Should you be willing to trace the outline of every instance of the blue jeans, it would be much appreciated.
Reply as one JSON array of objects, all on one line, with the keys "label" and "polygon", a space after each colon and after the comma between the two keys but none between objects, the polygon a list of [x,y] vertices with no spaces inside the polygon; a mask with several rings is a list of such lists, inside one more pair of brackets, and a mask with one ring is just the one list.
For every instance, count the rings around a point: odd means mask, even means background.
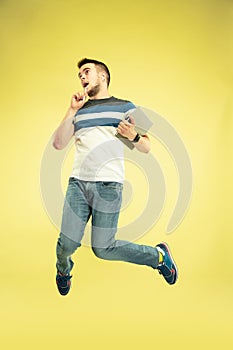
[{"label": "blue jeans", "polygon": [[122,199],[122,192],[123,184],[115,182],[93,182],[83,181],[70,177],[64,204],[61,229],[57,244],[57,270],[63,274],[69,274],[73,266],[73,262],[71,256],[77,248],[81,246],[81,241],[84,234],[85,226],[91,216],[91,238],[92,250],[97,257],[108,260],[116,260],[130,262],[136,264],[149,266],[155,269],[158,264],[158,253],[156,248],[144,245],[140,245],[122,240],[116,240],[115,237],[117,230],[117,226]]}]

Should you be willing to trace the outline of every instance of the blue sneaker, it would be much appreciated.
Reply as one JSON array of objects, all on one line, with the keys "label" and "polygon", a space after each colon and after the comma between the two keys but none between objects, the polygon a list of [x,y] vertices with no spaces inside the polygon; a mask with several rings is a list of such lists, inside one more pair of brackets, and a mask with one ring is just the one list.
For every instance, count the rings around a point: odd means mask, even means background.
[{"label": "blue sneaker", "polygon": [[65,295],[67,295],[70,289],[71,285],[71,279],[73,277],[69,275],[71,274],[66,275],[62,275],[59,271],[56,276],[56,281],[58,289],[60,294],[64,296]]},{"label": "blue sneaker", "polygon": [[178,276],[178,271],[174,261],[171,255],[171,253],[167,244],[163,243],[159,243],[161,244],[156,245],[157,250],[162,253],[163,257],[163,261],[157,266],[157,270],[158,270],[160,274],[162,274],[167,283],[171,285],[176,283]]}]

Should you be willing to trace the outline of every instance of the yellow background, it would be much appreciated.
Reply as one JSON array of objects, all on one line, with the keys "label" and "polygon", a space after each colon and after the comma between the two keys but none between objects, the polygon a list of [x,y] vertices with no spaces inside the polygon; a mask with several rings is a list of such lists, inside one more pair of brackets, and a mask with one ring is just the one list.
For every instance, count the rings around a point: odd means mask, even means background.
[{"label": "yellow background", "polygon": [[[232,40],[232,0],[161,1],[136,1],[20,0],[2,0],[0,4],[1,22],[1,138],[1,255],[0,259],[1,281],[0,313],[1,317],[1,349],[60,349],[67,348],[90,349],[203,349],[232,348],[233,297],[232,248],[233,243],[232,228],[232,151],[233,147],[232,102],[232,52],[229,47]],[[76,74],[76,61],[85,56],[103,60],[109,67],[112,73],[111,93],[157,111],[172,124],[181,136],[188,150],[193,167],[194,181],[192,201],[186,216],[175,232],[167,237],[165,230],[174,205],[178,186],[174,164],[162,145],[155,140],[153,144],[153,153],[157,158],[164,172],[167,184],[167,201],[161,218],[152,230],[138,242],[153,245],[165,239],[171,246],[181,274],[177,285],[169,287],[156,272],[149,268],[116,262],[99,261],[86,246],[76,254],[72,290],[65,299],[58,294],[55,284],[55,247],[58,231],[52,224],[44,209],[41,199],[39,179],[40,164],[44,149],[52,133],[65,113],[72,93],[80,89]],[[140,197],[131,206],[141,206]],[[133,171],[129,166],[127,176],[131,179]],[[132,211],[129,206],[129,217],[132,221]],[[128,221],[126,214],[122,219]],[[69,169],[63,172],[69,175]]]}]

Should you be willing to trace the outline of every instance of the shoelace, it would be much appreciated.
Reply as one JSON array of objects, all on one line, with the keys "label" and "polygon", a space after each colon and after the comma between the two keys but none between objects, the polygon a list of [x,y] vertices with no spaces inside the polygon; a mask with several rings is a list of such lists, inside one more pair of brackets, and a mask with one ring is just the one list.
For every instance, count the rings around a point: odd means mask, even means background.
[{"label": "shoelace", "polygon": [[173,269],[169,269],[167,265],[166,264],[162,264],[156,268],[158,269],[158,270],[161,275],[162,273],[165,277],[169,277],[173,275]]}]

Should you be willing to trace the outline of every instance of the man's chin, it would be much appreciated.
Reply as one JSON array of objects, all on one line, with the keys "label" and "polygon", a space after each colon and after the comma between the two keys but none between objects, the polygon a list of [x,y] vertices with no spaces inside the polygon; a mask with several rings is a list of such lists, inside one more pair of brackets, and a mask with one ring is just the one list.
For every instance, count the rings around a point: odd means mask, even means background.
[{"label": "man's chin", "polygon": [[96,96],[99,92],[100,91],[100,87],[101,86],[97,85],[93,87],[92,86],[88,92],[87,90],[87,94],[89,97],[93,97]]}]

